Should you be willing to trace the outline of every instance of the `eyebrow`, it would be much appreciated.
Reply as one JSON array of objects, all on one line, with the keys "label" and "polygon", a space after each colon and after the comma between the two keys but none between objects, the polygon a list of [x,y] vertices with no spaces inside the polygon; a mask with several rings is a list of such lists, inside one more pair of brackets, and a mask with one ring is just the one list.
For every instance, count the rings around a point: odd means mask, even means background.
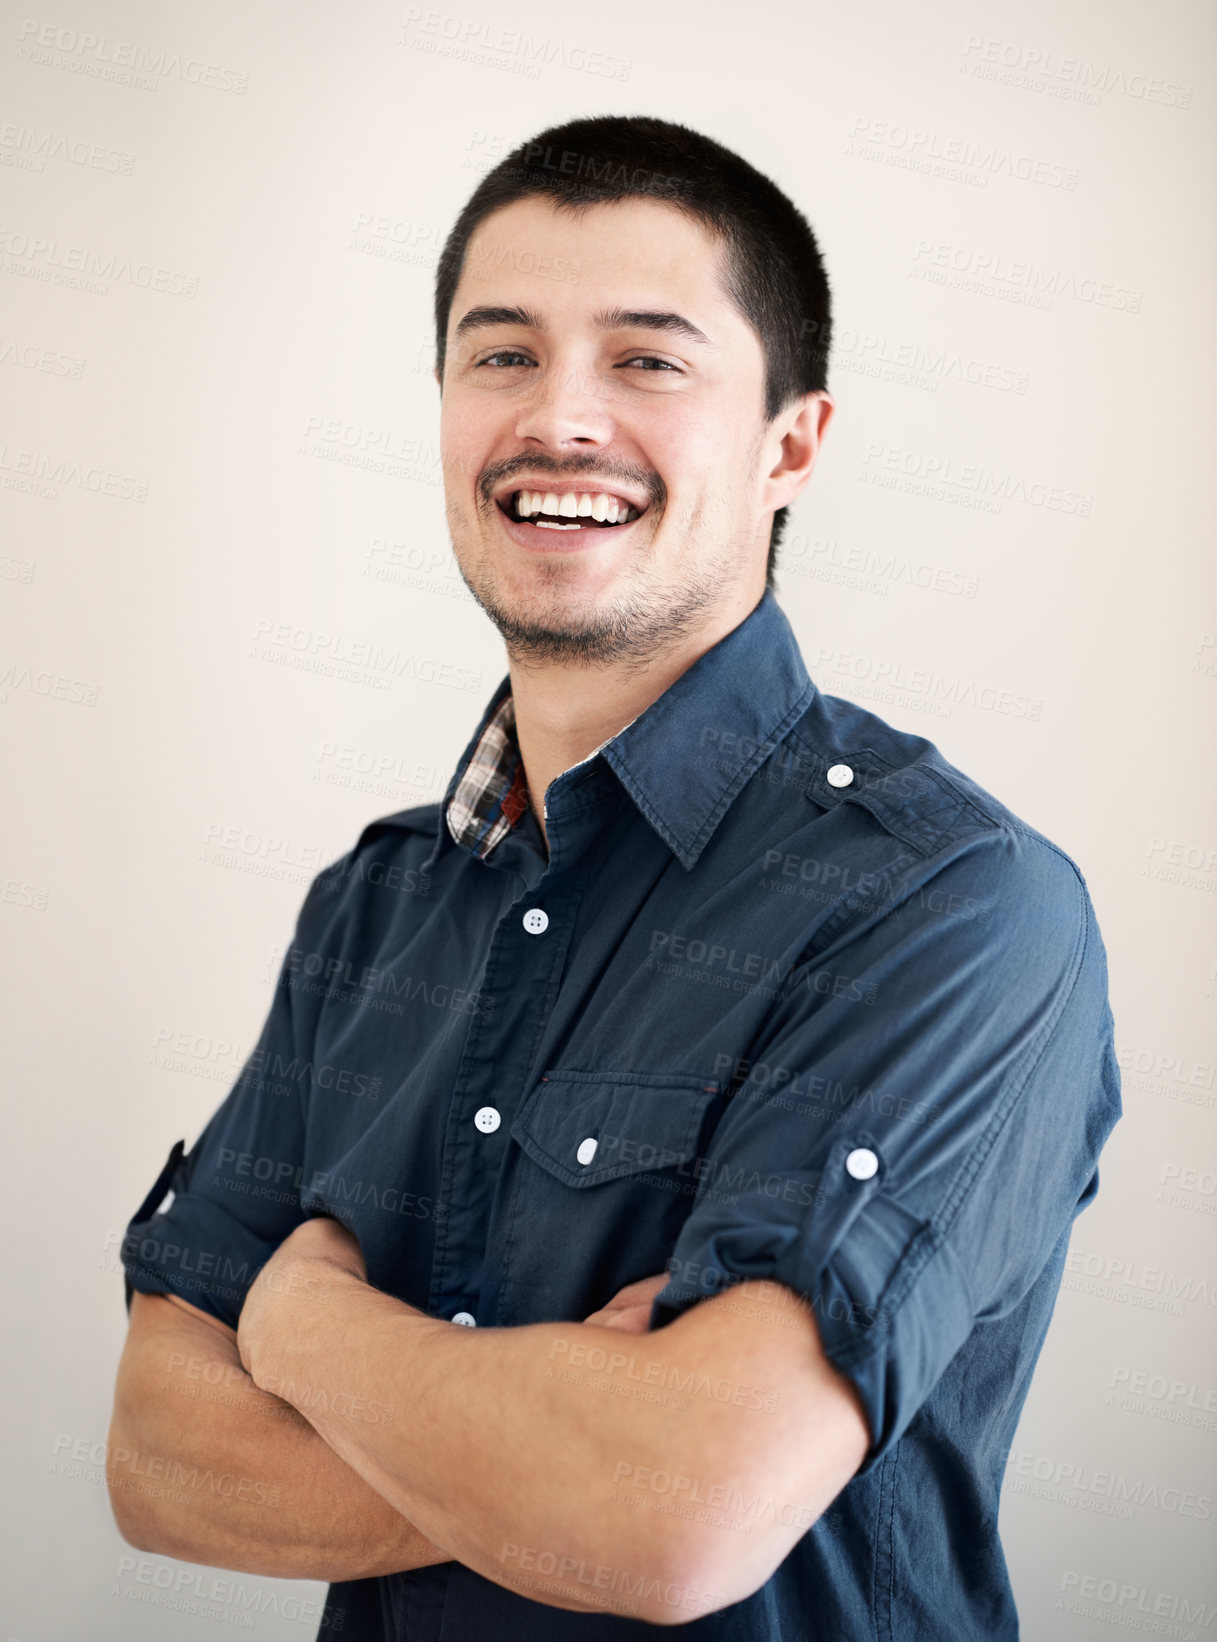
[{"label": "eyebrow", "polygon": [[[674,312],[653,310],[628,310],[617,308],[601,311],[592,318],[598,329],[609,330],[632,328],[664,331],[705,346],[714,346],[703,331],[686,318]],[[457,324],[454,336],[459,337],[477,329],[501,325],[516,325],[539,330],[545,329],[539,315],[527,308],[482,306],[470,309]]]},{"label": "eyebrow", "polygon": [[677,313],[667,311],[627,310],[618,308],[604,311],[594,316],[594,322],[598,328],[609,330],[635,328],[665,331],[706,346],[711,346],[710,339],[693,323]]},{"label": "eyebrow", "polygon": [[481,306],[469,310],[457,324],[454,335],[458,337],[476,329],[499,325],[518,325],[536,329],[542,328],[539,317],[532,311],[524,308]]}]

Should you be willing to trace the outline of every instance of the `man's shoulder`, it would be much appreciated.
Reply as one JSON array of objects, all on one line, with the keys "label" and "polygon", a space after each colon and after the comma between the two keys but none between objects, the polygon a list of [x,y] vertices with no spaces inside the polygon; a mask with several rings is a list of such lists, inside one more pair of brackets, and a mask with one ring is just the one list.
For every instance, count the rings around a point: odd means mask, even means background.
[{"label": "man's shoulder", "polygon": [[363,901],[360,917],[367,911],[366,897],[376,891],[393,891],[387,899],[396,902],[401,895],[426,897],[430,888],[430,874],[425,869],[435,840],[441,809],[440,800],[379,816],[365,823],[352,846],[317,873],[308,891],[303,915],[314,919],[324,912],[335,914]]},{"label": "man's shoulder", "polygon": [[349,854],[353,856],[370,849],[399,846],[403,841],[403,835],[420,835],[432,841],[435,836],[443,801],[436,800],[429,803],[405,809],[372,819],[365,824]]},{"label": "man's shoulder", "polygon": [[1052,886],[1072,899],[1087,893],[1081,870],[1070,854],[942,752],[930,738],[896,727],[877,713],[852,700],[818,691],[788,735],[801,769],[807,773],[806,795],[821,806],[856,805],[933,870],[957,859],[988,877],[995,871],[1008,888],[1036,883],[1042,892]]}]

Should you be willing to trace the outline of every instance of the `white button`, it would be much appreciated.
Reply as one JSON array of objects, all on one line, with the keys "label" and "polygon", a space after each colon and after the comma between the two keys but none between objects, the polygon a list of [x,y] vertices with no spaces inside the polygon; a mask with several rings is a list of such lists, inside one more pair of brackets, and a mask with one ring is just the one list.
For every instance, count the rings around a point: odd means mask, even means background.
[{"label": "white button", "polygon": [[501,1120],[500,1114],[495,1108],[487,1106],[479,1109],[474,1115],[474,1122],[480,1131],[488,1134],[494,1132],[499,1127]]},{"label": "white button", "polygon": [[577,1159],[580,1164],[585,1166],[591,1163],[595,1155],[598,1143],[596,1138],[584,1138],[577,1150]]},{"label": "white button", "polygon": [[539,908],[532,908],[525,912],[523,919],[523,924],[526,931],[532,934],[539,934],[544,932],[548,926],[549,921],[547,913]]},{"label": "white button", "polygon": [[865,1180],[874,1176],[879,1166],[876,1154],[868,1148],[856,1148],[849,1153],[845,1160],[846,1171],[854,1179]]},{"label": "white button", "polygon": [[827,769],[826,778],[829,784],[835,788],[842,788],[851,784],[854,778],[854,773],[851,767],[845,764],[836,764]]},{"label": "white button", "polygon": [[476,1321],[472,1314],[466,1311],[461,1311],[454,1315],[452,1319],[452,1323],[470,1327],[476,1327]]}]

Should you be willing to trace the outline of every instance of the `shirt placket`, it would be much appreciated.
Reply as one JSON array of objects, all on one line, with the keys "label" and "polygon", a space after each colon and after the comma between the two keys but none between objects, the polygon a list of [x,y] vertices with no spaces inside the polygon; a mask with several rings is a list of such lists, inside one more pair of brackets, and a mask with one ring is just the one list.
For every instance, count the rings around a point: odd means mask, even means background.
[{"label": "shirt placket", "polygon": [[[469,1327],[496,1321],[499,1297],[496,1262],[488,1258],[493,1214],[512,1142],[511,1128],[532,1083],[534,1053],[557,996],[587,878],[587,844],[594,830],[595,796],[551,789],[547,823],[549,859],[510,847],[518,841],[504,838],[498,863],[513,895],[493,930],[478,986],[479,1005],[465,1042],[445,1131],[440,1197],[445,1209],[437,1234],[429,1303],[429,1312]],[[492,870],[493,853],[479,870]]]}]

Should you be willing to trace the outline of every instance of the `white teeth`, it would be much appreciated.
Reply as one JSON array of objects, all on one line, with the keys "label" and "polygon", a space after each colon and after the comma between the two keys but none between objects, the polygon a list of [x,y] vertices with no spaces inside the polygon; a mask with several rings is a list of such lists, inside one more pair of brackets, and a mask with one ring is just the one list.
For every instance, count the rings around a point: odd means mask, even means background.
[{"label": "white teeth", "polygon": [[600,523],[611,525],[630,522],[640,516],[638,510],[608,493],[566,493],[560,496],[555,492],[520,490],[516,495],[515,504],[516,516],[522,520],[543,513],[565,519],[591,518]]},{"label": "white teeth", "polygon": [[537,522],[537,528],[544,528],[567,531],[570,530],[579,530],[583,527],[577,524],[566,524],[555,521],[540,519]]}]

